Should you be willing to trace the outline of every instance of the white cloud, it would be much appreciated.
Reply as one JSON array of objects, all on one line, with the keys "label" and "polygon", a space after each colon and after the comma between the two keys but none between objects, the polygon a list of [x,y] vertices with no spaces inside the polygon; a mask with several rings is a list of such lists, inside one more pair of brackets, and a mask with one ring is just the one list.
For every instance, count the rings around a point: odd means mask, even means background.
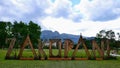
[{"label": "white cloud", "polygon": [[31,20],[32,20],[36,18],[42,18],[48,16],[59,17],[57,18],[61,17],[68,18],[68,19],[72,19],[73,21],[77,21],[79,22],[81,20],[82,16],[80,13],[76,13],[76,10],[75,12],[72,6],[72,4],[70,0],[55,0],[55,2],[51,2],[50,0],[44,0],[46,1],[40,0],[8,0],[10,1],[5,0],[1,0],[0,3],[1,3],[0,6],[0,16],[2,16],[3,18],[1,18],[2,21],[3,19],[4,18],[6,19],[6,17],[12,17],[8,19],[12,19],[9,21],[13,21],[13,19],[21,21],[20,20],[26,21]]},{"label": "white cloud", "polygon": [[1,17],[1,20],[4,21],[10,21],[11,19],[7,17]]},{"label": "white cloud", "polygon": [[3,7],[1,8],[0,8],[1,12],[0,10],[0,16],[3,17],[3,18],[0,19],[3,20],[4,17],[6,20],[6,17],[9,17],[7,18],[12,17],[10,18],[11,20],[9,21],[13,21],[15,19],[16,20],[29,21],[34,19],[38,17],[42,17],[46,15],[44,11],[45,11],[45,9],[49,8],[49,7],[51,3],[49,0],[44,0],[46,1],[40,0],[1,0],[0,3],[0,7]]},{"label": "white cloud", "polygon": [[75,23],[74,21],[62,18],[63,17],[59,18],[49,17],[51,16],[47,17],[44,19],[39,21],[41,22],[42,22],[42,23],[48,30],[59,31],[61,33],[66,33],[79,35],[81,32],[83,35],[84,36],[90,36],[88,37],[92,36],[96,36],[96,33],[103,29],[108,30],[112,29],[113,30],[117,32],[119,32],[118,28],[119,29],[120,29],[119,24],[120,26],[119,20],[120,22],[120,18],[112,21],[104,22],[99,22],[87,21],[83,21],[80,23]]},{"label": "white cloud", "polygon": [[[0,12],[6,11],[5,12],[7,13],[13,15],[11,14],[16,15],[21,15],[25,13],[29,13],[31,10],[30,11],[31,7],[31,6],[26,3],[29,3],[30,5],[30,2],[26,2],[22,0],[21,1],[19,0],[10,0],[6,2],[6,0],[1,0],[2,4],[1,6],[0,4],[0,6],[4,7],[2,9],[4,10]],[[5,14],[4,12],[3,15]]]},{"label": "white cloud", "polygon": [[55,0],[55,2],[50,5],[52,6],[44,11],[50,16],[57,17],[58,18],[62,17],[68,19],[70,19],[77,22],[81,21],[82,16],[83,15],[73,9],[72,4],[73,3],[69,0]]},{"label": "white cloud", "polygon": [[101,30],[102,29],[111,29],[117,32],[119,32],[120,28],[119,26],[120,24],[120,0],[91,0],[93,1],[85,0],[81,0],[79,4],[73,6],[72,4],[73,4],[71,0],[56,0],[53,2],[51,2],[51,0],[14,0],[0,0],[0,20],[7,21],[15,21],[15,20],[19,21],[21,20],[27,22],[31,20],[37,23],[42,26],[42,30],[49,29],[49,30],[58,31],[61,33],[66,33],[75,34],[79,35],[81,33],[85,36],[95,36],[97,32]]},{"label": "white cloud", "polygon": [[78,10],[86,17],[84,18],[88,20],[89,18],[89,20],[100,21],[106,21],[115,19],[119,17],[120,17],[119,8],[120,10],[120,0],[91,0],[93,1],[85,0],[81,0],[80,4],[75,6],[74,9],[75,7],[77,11]]},{"label": "white cloud", "polygon": [[72,10],[71,6],[71,2],[67,0],[56,0],[51,6],[50,8],[46,9],[46,13],[53,15],[51,16],[60,17],[68,17]]}]

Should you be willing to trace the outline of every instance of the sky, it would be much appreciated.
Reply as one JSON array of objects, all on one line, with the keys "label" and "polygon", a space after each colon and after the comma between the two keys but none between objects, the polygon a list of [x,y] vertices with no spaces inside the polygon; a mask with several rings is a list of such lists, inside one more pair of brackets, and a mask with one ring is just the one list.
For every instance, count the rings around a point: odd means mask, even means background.
[{"label": "sky", "polygon": [[90,37],[92,36],[96,36],[96,33],[103,29],[106,30],[112,30],[116,32],[120,32],[120,0],[0,0],[0,21],[12,21],[10,22],[19,21],[23,21],[27,23],[31,20],[32,21],[40,25],[43,31],[44,30],[48,30],[57,31],[60,33],[65,33],[79,35],[81,32],[82,34],[82,35]]}]

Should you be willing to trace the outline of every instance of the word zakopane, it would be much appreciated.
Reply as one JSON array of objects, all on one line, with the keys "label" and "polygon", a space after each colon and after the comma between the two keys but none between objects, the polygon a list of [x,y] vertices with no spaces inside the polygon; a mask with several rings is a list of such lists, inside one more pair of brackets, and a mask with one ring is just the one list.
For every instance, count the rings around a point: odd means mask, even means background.
[{"label": "word zakopane", "polygon": [[[107,56],[107,59],[110,55],[110,51],[109,40],[103,41],[101,41],[101,47],[99,47],[95,40],[92,40],[92,47],[91,52],[89,51],[81,35],[80,36],[79,41],[78,39],[78,43],[73,52],[71,56],[72,57],[68,57],[68,52],[72,49],[73,45],[74,44],[72,40],[68,39],[65,39],[64,42],[64,56],[62,56],[62,44],[61,39],[49,39],[49,55],[48,57],[46,53],[43,49],[43,44],[41,40],[39,38],[38,43],[39,41],[38,46],[38,56],[34,48],[33,47],[33,46],[29,37],[29,35],[28,35],[25,40],[23,44],[21,45],[20,50],[18,54],[19,55],[15,55],[17,56],[11,57],[10,55],[13,49],[14,45],[16,41],[16,39],[15,38],[11,39],[11,40],[8,50],[6,54],[6,57],[4,58],[9,59],[13,58],[11,59],[26,60],[85,60],[92,59],[101,60],[105,59],[105,56]],[[34,57],[32,58],[26,58],[22,56],[24,50],[26,46],[30,46],[31,49],[33,53]],[[81,46],[83,46],[83,47],[82,51],[84,48],[87,57],[85,58],[80,57],[76,57],[76,55],[79,49],[77,49]],[[58,55],[54,56],[56,55],[54,55],[52,49],[53,51],[52,44],[55,43],[56,43],[58,47]],[[101,57],[96,57],[96,50],[97,50],[100,56]],[[93,57],[91,54],[92,51]],[[103,53],[106,52],[106,55]]]}]

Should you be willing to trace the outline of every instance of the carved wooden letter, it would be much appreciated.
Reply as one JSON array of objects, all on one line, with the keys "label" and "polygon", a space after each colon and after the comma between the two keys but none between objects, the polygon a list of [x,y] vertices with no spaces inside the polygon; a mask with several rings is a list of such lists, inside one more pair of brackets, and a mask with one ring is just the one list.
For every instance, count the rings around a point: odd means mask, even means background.
[{"label": "carved wooden letter", "polygon": [[89,59],[90,55],[90,54],[88,50],[86,45],[85,44],[81,35],[80,36],[80,37],[77,45],[75,49],[75,50],[72,55],[72,59],[74,59],[77,51],[78,51],[79,46],[80,46],[82,43],[85,50],[86,54]]},{"label": "carved wooden letter", "polygon": [[29,36],[30,35],[28,35],[25,40],[23,44],[20,49],[20,51],[18,55],[19,60],[21,57],[22,59],[22,54],[25,47],[29,45],[32,50],[34,57],[35,60],[37,57],[37,55],[34,49],[30,39]]},{"label": "carved wooden letter", "polygon": [[92,41],[93,49],[94,57],[96,57],[95,49],[96,49],[98,50],[98,54],[99,53],[101,58],[104,58],[104,53],[97,44],[95,40]]},{"label": "carved wooden letter", "polygon": [[67,58],[68,56],[69,49],[70,51],[72,49],[74,44],[72,40],[68,39],[65,39],[64,46],[64,57]]},{"label": "carved wooden letter", "polygon": [[[61,39],[50,39],[49,42],[50,43],[49,48],[49,56],[52,57],[61,57]],[[57,45],[59,49],[59,52],[57,56],[54,56],[52,53],[52,44],[56,42],[58,45]]]}]

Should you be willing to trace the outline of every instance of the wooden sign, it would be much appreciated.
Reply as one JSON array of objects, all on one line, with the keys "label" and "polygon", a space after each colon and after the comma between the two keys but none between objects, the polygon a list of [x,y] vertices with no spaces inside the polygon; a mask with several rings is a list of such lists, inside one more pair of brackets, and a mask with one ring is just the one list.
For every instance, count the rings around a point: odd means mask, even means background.
[{"label": "wooden sign", "polygon": [[[82,39],[82,35],[80,35],[80,38],[79,38],[77,46],[76,45],[75,49],[72,49],[74,45],[74,42],[73,41],[69,39],[65,39],[64,41],[64,45],[63,47],[64,47],[63,51],[64,49],[63,55],[65,56],[62,56],[62,42],[61,39],[49,39],[49,55],[48,57],[46,53],[43,49],[43,44],[41,40],[39,38],[38,41],[38,56],[37,54],[33,47],[33,46],[30,39],[29,35],[28,35],[23,43],[20,48],[19,55],[18,53],[17,59],[24,60],[35,60],[33,59],[42,60],[48,60],[46,59],[51,60],[86,60],[91,59],[92,56],[91,53],[93,54],[95,59],[98,60],[103,60],[105,55],[104,56],[105,51],[104,53],[105,48],[107,51],[107,55],[109,59],[110,53],[110,51],[109,40],[103,41],[101,41],[101,47],[99,47],[99,46],[94,39],[92,42],[92,48],[90,52],[89,52],[87,47],[85,43],[83,37]],[[24,50],[26,46],[30,46],[31,49],[34,56],[33,58],[28,58],[22,57],[23,50]],[[10,57],[10,55],[11,53],[16,40],[14,37],[11,41],[9,48],[6,54],[6,59],[9,59]],[[79,49],[77,49],[81,46],[84,48],[87,58],[76,57],[76,55]],[[58,47],[57,51],[58,49],[58,54],[56,55],[54,55],[53,51],[51,50],[53,50],[52,46],[55,42],[56,44],[57,48]],[[72,57],[68,57],[68,53],[70,50],[74,50],[71,56]],[[96,50],[97,50],[100,56],[101,57],[96,57]],[[105,45],[106,43],[106,47]]]}]

